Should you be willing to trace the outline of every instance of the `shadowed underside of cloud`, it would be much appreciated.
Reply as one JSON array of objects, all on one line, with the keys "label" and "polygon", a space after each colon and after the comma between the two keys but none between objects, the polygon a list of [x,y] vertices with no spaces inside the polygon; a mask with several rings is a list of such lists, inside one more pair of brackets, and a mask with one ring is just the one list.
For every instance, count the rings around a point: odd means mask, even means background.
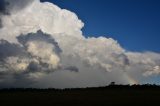
[{"label": "shadowed underside of cloud", "polygon": [[8,76],[12,76],[16,82],[20,82],[24,80],[27,81],[26,79],[28,79],[28,82],[35,80],[42,76],[51,72],[53,72],[59,68],[60,64],[59,53],[60,55],[61,50],[58,45],[53,38],[52,39],[50,35],[45,34],[39,30],[37,33],[29,33],[26,35],[21,35],[17,37],[19,44],[17,43],[11,43],[6,40],[1,40],[0,43],[0,64],[1,68],[0,73],[3,73],[3,78],[1,79],[3,83],[3,80],[5,80],[4,77]]},{"label": "shadowed underside of cloud", "polygon": [[[151,52],[138,53],[127,51],[118,44],[118,42],[111,38],[100,37],[96,38],[95,37],[85,38],[81,30],[84,24],[81,20],[79,20],[76,14],[65,9],[62,9],[55,5],[51,3],[47,2],[41,2],[38,0],[16,0],[18,4],[10,0],[4,0],[0,2],[4,5],[0,8],[0,21],[1,25],[0,32],[0,76],[0,87],[54,87],[58,88],[73,87],[81,87],[96,86],[105,85],[113,81],[123,84],[130,84],[141,83],[145,81],[146,79],[160,74],[160,54]],[[5,15],[3,11],[7,11],[9,14]],[[6,6],[6,2],[10,4]]]},{"label": "shadowed underside of cloud", "polygon": [[2,26],[1,15],[7,14],[6,13],[6,8],[5,10],[6,6],[5,8],[6,4],[4,0],[1,0],[0,3],[0,29]]}]

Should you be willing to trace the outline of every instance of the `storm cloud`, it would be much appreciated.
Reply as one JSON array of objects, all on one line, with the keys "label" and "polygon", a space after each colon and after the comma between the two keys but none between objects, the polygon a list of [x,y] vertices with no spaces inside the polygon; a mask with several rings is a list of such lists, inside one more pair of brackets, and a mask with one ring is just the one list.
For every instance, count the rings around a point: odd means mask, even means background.
[{"label": "storm cloud", "polygon": [[[1,23],[3,27],[0,30],[0,37],[1,41],[0,46],[0,55],[1,53],[0,62],[0,77],[1,75],[0,84],[1,87],[9,86],[16,87],[22,86],[23,87],[53,87],[58,88],[75,87],[79,87],[100,86],[108,84],[113,81],[122,84],[133,84],[140,83],[144,82],[147,78],[160,74],[160,54],[152,52],[134,52],[125,50],[117,41],[111,38],[107,38],[102,36],[97,38],[91,37],[86,38],[83,34],[82,30],[84,23],[78,18],[76,14],[68,10],[59,8],[59,7],[51,3],[47,2],[41,2],[38,0],[17,0],[18,4],[10,0],[4,0],[10,3],[7,7],[8,15],[1,14]],[[5,6],[0,9],[5,11],[6,7]]]},{"label": "storm cloud", "polygon": [[5,80],[4,77],[8,76],[12,76],[13,78],[9,80],[16,80],[16,82],[26,81],[27,78],[28,80],[28,82],[32,82],[33,78],[35,80],[44,75],[54,71],[58,69],[60,65],[60,61],[59,57],[61,50],[59,47],[57,42],[48,35],[44,33],[39,30],[35,33],[29,33],[26,35],[21,35],[17,37],[19,44],[13,43],[11,43],[5,40],[1,40],[0,43],[0,64],[1,68],[0,72],[1,74],[0,76],[3,76],[3,80]]},{"label": "storm cloud", "polygon": [[1,18],[2,15],[7,14],[6,7],[7,3],[3,0],[1,0],[0,3],[0,29],[2,27],[2,23]]}]

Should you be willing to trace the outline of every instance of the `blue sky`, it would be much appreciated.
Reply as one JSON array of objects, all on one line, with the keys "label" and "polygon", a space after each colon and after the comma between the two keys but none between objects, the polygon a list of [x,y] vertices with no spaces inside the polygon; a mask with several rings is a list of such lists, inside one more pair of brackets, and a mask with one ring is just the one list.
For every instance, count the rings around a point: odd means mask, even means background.
[{"label": "blue sky", "polygon": [[133,51],[149,51],[160,52],[160,46],[159,48],[160,42],[160,1],[158,0],[41,0],[44,1],[49,1],[61,7],[72,11],[76,13],[81,20],[85,23],[85,27],[83,29],[83,34],[87,36],[96,36],[94,37],[103,36],[110,37],[116,39],[121,45],[123,47],[128,50]]}]

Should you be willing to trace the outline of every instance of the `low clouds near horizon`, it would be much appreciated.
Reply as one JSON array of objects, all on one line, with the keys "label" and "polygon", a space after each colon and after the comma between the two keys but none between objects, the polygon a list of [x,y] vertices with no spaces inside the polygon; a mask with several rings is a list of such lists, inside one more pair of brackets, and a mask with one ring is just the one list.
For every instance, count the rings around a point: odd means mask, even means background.
[{"label": "low clouds near horizon", "polygon": [[134,52],[125,50],[117,41],[111,38],[107,38],[102,36],[97,38],[91,37],[86,38],[83,34],[82,30],[84,23],[78,18],[76,14],[70,11],[59,7],[51,3],[47,2],[41,2],[38,0],[16,0],[18,4],[12,1],[14,0],[2,0],[1,3],[2,7],[0,9],[0,88],[5,87],[38,87],[42,88],[47,87],[63,88],[74,87],[79,87],[102,86],[108,84],[113,81],[120,84],[130,84],[143,83],[148,79],[152,77],[156,76],[160,74],[160,54],[148,51],[149,52]]}]

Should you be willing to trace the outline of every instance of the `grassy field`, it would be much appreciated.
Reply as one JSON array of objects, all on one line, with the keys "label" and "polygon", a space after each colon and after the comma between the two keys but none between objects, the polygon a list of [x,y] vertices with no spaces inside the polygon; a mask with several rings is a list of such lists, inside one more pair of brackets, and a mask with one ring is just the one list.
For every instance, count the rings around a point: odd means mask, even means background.
[{"label": "grassy field", "polygon": [[138,104],[149,104],[151,105],[156,104],[160,104],[160,87],[142,87],[138,86],[136,87],[132,87],[126,86],[128,87],[120,86],[114,86],[110,87],[95,88],[75,89],[58,90],[52,89],[6,89],[0,90],[0,106],[66,106],[64,105],[71,106],[105,106],[113,104],[120,104],[118,105],[125,104],[129,105]]}]

